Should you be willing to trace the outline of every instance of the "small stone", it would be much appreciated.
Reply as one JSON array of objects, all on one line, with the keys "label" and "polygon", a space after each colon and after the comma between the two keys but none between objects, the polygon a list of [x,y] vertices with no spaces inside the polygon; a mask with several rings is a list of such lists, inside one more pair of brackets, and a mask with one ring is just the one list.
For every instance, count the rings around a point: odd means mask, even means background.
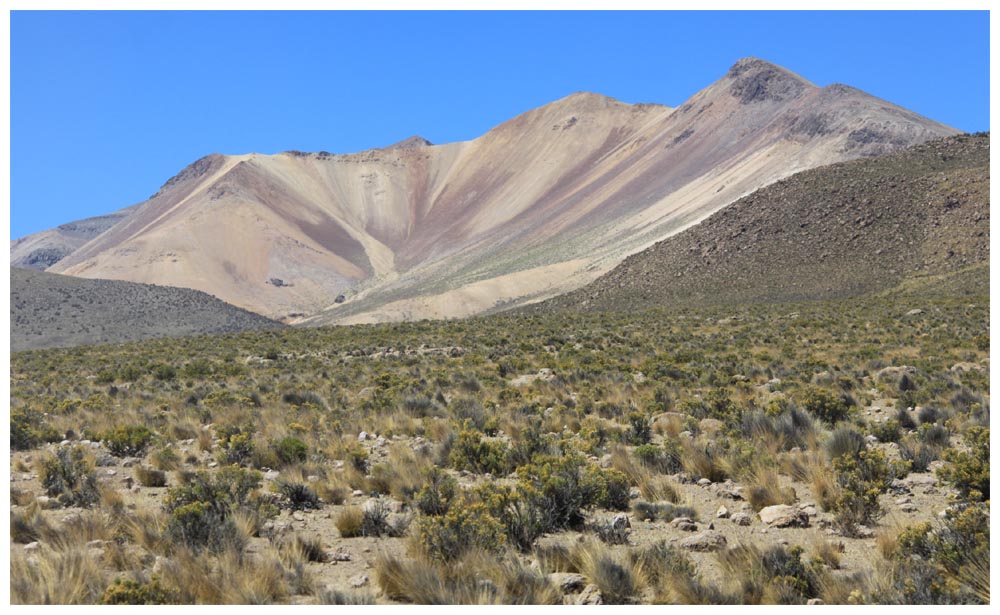
[{"label": "small stone", "polygon": [[271,481],[275,480],[280,476],[280,472],[273,470],[269,470],[263,474],[263,479]]},{"label": "small stone", "polygon": [[875,531],[869,527],[862,525],[858,525],[855,531],[857,537],[862,538],[873,538],[875,535]]},{"label": "small stone", "polygon": [[905,497],[896,498],[895,502],[898,506],[899,505],[907,504],[911,502],[911,498],[903,496]]},{"label": "small stone", "polygon": [[723,505],[717,509],[716,514],[716,518],[729,518],[731,512]]},{"label": "small stone", "polygon": [[743,512],[736,512],[730,517],[731,521],[737,525],[743,526],[747,526],[751,525],[752,521],[752,517],[750,514]]},{"label": "small stone", "polygon": [[583,590],[574,604],[581,605],[599,605],[603,604],[603,597],[598,587],[593,584],[588,584]]},{"label": "small stone", "polygon": [[320,477],[316,475],[308,475],[305,480],[309,483],[315,483],[320,481]]},{"label": "small stone", "polygon": [[214,461],[208,463],[208,467],[210,468],[214,468],[218,466],[218,463]]},{"label": "small stone", "polygon": [[357,497],[363,497],[364,495],[363,491],[359,490],[355,490],[352,492],[352,496]]},{"label": "small stone", "polygon": [[117,475],[117,471],[115,470],[109,469],[105,471],[105,474],[108,476],[115,476]]},{"label": "small stone", "polygon": [[301,521],[299,522],[305,521],[305,517],[303,513],[299,511],[295,511],[294,513],[293,511],[292,518],[296,521]]},{"label": "small stone", "polygon": [[807,606],[821,605],[825,605],[826,604],[822,599],[816,598],[812,598],[807,600]]},{"label": "small stone", "polygon": [[351,578],[349,581],[350,585],[355,588],[359,588],[367,584],[370,578],[366,575],[362,574]]},{"label": "small stone", "polygon": [[915,512],[918,510],[917,506],[911,503],[906,503],[900,506],[900,511],[910,513]]},{"label": "small stone", "polygon": [[369,438],[369,434],[365,431],[361,431],[358,435],[358,441],[364,441],[368,439]]},{"label": "small stone", "polygon": [[63,440],[60,442],[60,446],[66,446],[70,444],[70,441],[68,440]]},{"label": "small stone", "polygon": [[709,479],[705,478],[702,478],[697,481],[698,485],[703,487],[711,485],[712,483]]},{"label": "small stone", "polygon": [[914,309],[909,311],[905,314],[908,316],[914,316],[919,315],[923,313],[923,309]]},{"label": "small stone", "polygon": [[804,513],[810,517],[814,517],[818,515],[818,509],[814,506],[808,506],[799,509]]},{"label": "small stone", "polygon": [[29,552],[34,552],[40,550],[40,543],[37,541],[35,541],[24,545],[24,551]]},{"label": "small stone", "polygon": [[329,559],[334,562],[347,562],[352,560],[352,554],[343,547],[338,547],[336,550],[329,554]]},{"label": "small stone", "polygon": [[548,575],[549,580],[558,587],[563,594],[573,594],[581,592],[587,584],[586,579],[582,574],[572,573],[557,572]]}]

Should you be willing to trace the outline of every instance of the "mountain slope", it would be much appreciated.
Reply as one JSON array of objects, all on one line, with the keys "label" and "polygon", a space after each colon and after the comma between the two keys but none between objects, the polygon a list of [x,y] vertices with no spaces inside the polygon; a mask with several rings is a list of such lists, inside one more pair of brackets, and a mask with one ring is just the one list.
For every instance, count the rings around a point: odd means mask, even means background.
[{"label": "mountain slope", "polygon": [[117,281],[82,279],[11,267],[11,351],[31,349],[129,341],[169,336],[183,336],[233,332],[254,329],[281,328],[280,324],[253,313],[237,308],[198,291]]},{"label": "mountain slope", "polygon": [[55,264],[116,224],[128,216],[132,207],[111,214],[99,216],[61,225],[53,229],[30,235],[11,242],[11,265],[15,267],[43,270]]},{"label": "mountain slope", "polygon": [[[930,142],[884,156],[841,163],[802,172],[749,195],[688,230],[628,258],[614,270],[582,289],[547,302],[541,309],[636,309],[657,306],[789,301],[835,298],[888,290],[910,282],[986,266],[989,258],[989,135],[963,135]],[[982,287],[982,276],[965,277]]]},{"label": "mountain slope", "polygon": [[648,104],[629,105],[597,94],[578,93],[513,118],[472,141],[433,146],[416,137],[391,147],[348,155],[285,153],[276,155],[208,156],[190,166],[122,221],[51,266],[50,271],[73,275],[185,286],[210,292],[229,302],[263,314],[312,325],[467,315],[553,296],[585,285],[632,254],[701,220],[740,197],[795,172],[833,162],[880,153],[956,131],[843,85],[819,88],[795,74],[752,57],[736,63],[725,76],[676,109]]}]

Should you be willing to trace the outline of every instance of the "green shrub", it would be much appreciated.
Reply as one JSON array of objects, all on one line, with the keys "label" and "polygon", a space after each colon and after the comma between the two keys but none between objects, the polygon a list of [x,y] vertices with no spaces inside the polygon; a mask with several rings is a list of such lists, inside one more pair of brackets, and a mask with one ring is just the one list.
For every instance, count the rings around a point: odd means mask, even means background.
[{"label": "green shrub", "polygon": [[417,541],[423,551],[432,559],[443,562],[453,562],[473,549],[496,553],[501,551],[506,543],[504,527],[489,512],[485,504],[478,502],[461,502],[444,515],[421,517],[417,522]]},{"label": "green shrub", "polygon": [[241,551],[247,542],[231,517],[220,511],[214,509],[207,503],[200,500],[172,508],[167,524],[167,536],[172,540],[185,545],[195,551],[206,549],[218,553],[228,550]]},{"label": "green shrub", "polygon": [[802,405],[805,410],[828,425],[832,425],[849,418],[850,406],[848,402],[843,396],[839,396],[825,389],[817,387],[808,387],[805,392]]},{"label": "green shrub", "polygon": [[48,495],[56,498],[64,506],[73,506],[88,507],[96,503],[101,497],[93,464],[82,446],[59,448],[54,455],[43,460],[40,472],[40,480]]},{"label": "green shrub", "polygon": [[150,580],[142,582],[131,579],[116,579],[102,594],[100,602],[105,605],[154,605],[175,604],[177,600],[176,593],[168,590],[161,585],[158,578],[154,577]]},{"label": "green shrub", "polygon": [[152,374],[157,380],[164,381],[170,381],[175,379],[177,375],[177,370],[172,366],[164,364],[156,365],[152,370]]},{"label": "green shrub", "polygon": [[235,464],[240,465],[247,463],[254,456],[255,448],[251,434],[247,433],[234,433],[220,440],[220,450],[218,456],[219,461],[223,464],[227,465],[231,465]]},{"label": "green shrub", "polygon": [[870,525],[884,513],[878,502],[878,497],[887,490],[898,471],[887,460],[884,452],[878,449],[867,449],[858,452],[856,456],[847,455],[836,457],[833,461],[837,483],[840,488],[840,495],[834,505],[835,517],[837,524],[845,535],[852,536],[856,535],[858,525]]},{"label": "green shrub", "polygon": [[118,427],[105,435],[102,441],[112,455],[120,457],[142,456],[153,437],[152,433],[147,427],[140,425],[129,425]]},{"label": "green shrub", "polygon": [[308,452],[308,446],[301,440],[293,436],[287,436],[275,443],[274,448],[278,459],[284,464],[289,465],[306,461]]},{"label": "green shrub", "polygon": [[628,413],[626,416],[628,427],[626,431],[626,440],[629,444],[636,445],[643,445],[649,443],[651,438],[652,432],[649,420],[645,413],[636,410]]},{"label": "green shrub", "polygon": [[881,423],[875,423],[870,426],[870,433],[876,437],[881,442],[899,442],[901,437],[901,427],[899,421],[892,419]]},{"label": "green shrub", "polygon": [[11,411],[9,422],[10,426],[10,445],[13,450],[29,450],[45,442],[56,442],[62,439],[60,434],[52,427],[47,425],[41,413],[26,407]]},{"label": "green shrub", "polygon": [[220,468],[215,473],[203,471],[198,472],[193,476],[186,483],[170,489],[167,493],[164,505],[168,513],[182,506],[197,502],[205,503],[209,508],[222,514],[228,515],[251,504],[251,495],[254,490],[260,487],[262,479],[260,472],[244,469],[234,465]]},{"label": "green shrub", "polygon": [[891,557],[888,582],[869,597],[869,601],[878,604],[989,604],[989,511],[986,505],[977,503],[949,509],[943,521],[935,526],[927,522],[904,529],[897,537],[897,546]]},{"label": "green shrub", "polygon": [[450,456],[450,462],[455,469],[472,471],[477,473],[506,474],[507,470],[507,459],[508,447],[501,441],[484,439],[477,431],[463,430],[453,444]]},{"label": "green shrub", "polygon": [[975,501],[988,501],[990,496],[990,450],[989,429],[977,426],[967,429],[965,440],[970,451],[958,451],[950,448],[943,453],[943,458],[951,464],[939,469],[938,476],[955,487],[963,498]]},{"label": "green shrub", "polygon": [[441,469],[434,466],[427,472],[427,481],[415,497],[416,508],[425,515],[441,515],[447,513],[456,496],[458,489],[458,484],[456,480]]}]

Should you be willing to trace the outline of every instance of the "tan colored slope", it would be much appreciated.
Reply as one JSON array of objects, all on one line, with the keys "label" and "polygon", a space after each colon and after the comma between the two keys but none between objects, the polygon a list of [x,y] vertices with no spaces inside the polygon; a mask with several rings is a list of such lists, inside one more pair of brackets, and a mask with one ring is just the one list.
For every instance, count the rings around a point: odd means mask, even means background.
[{"label": "tan colored slope", "polygon": [[468,142],[432,146],[415,137],[388,148],[349,155],[286,153],[275,155],[209,156],[188,168],[128,218],[50,268],[65,274],[185,286],[210,292],[227,301],[270,316],[317,324],[469,315],[497,307],[542,299],[586,284],[630,255],[700,220],[747,193],[800,170],[882,151],[957,132],[844,86],[822,88],[767,62],[750,59],[737,63],[727,75],[676,110],[658,105],[630,105],[596,94],[578,93],[521,115]]}]

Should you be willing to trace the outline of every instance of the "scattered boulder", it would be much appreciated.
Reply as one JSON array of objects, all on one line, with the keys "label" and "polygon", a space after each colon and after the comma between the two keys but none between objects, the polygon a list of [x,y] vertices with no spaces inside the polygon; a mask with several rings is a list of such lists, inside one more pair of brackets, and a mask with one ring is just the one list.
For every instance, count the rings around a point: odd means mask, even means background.
[{"label": "scattered boulder", "polygon": [[886,367],[878,371],[876,374],[877,379],[881,380],[892,379],[897,379],[906,374],[915,374],[917,371],[916,367],[903,365],[904,366],[894,366]]},{"label": "scattered boulder", "polygon": [[737,525],[743,526],[747,526],[751,525],[752,521],[752,517],[750,514],[742,512],[738,512],[733,514],[730,518],[731,521]]},{"label": "scattered boulder", "polygon": [[728,518],[730,515],[730,511],[723,505],[717,509],[716,514],[716,518]]},{"label": "scattered boulder", "polygon": [[808,527],[809,523],[809,518],[808,514],[792,506],[786,505],[773,505],[762,509],[758,514],[762,522],[768,525],[776,527]]},{"label": "scattered boulder", "polygon": [[714,530],[706,530],[681,541],[680,546],[683,548],[694,551],[716,551],[726,547],[727,543],[725,536],[719,532]]},{"label": "scattered boulder", "polygon": [[677,517],[670,522],[671,526],[682,531],[697,531],[698,527],[696,523],[691,519],[687,517]]}]

